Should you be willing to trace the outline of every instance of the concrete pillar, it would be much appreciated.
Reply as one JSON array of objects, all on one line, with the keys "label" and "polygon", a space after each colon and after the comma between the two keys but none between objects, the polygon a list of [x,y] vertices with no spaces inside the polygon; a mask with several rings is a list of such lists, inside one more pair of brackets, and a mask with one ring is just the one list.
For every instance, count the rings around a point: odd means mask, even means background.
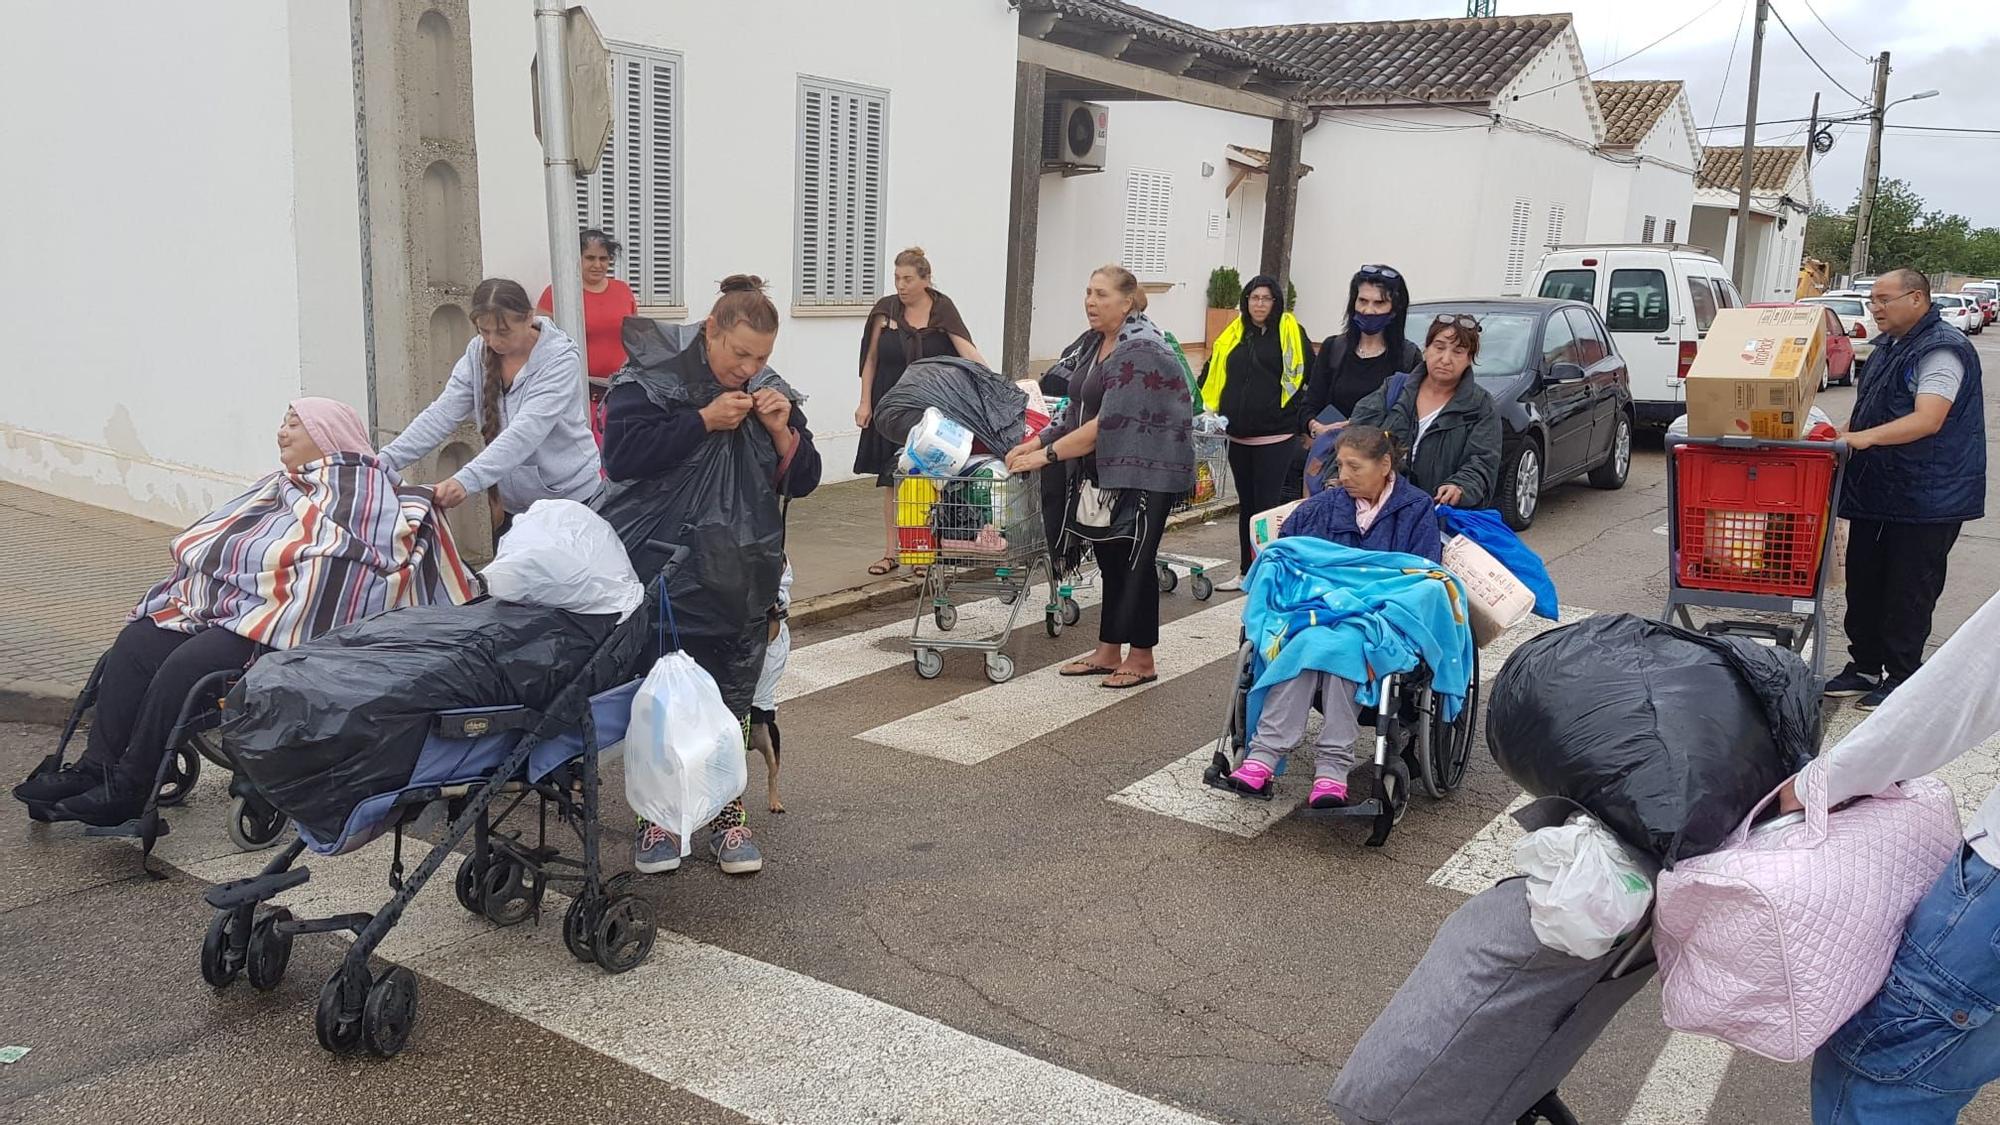
[{"label": "concrete pillar", "polygon": [[1736,234],[1739,218],[1735,211],[1730,211],[1727,216],[1725,228],[1725,237],[1719,253],[1722,264],[1726,272],[1734,276],[1734,250],[1736,243]]},{"label": "concrete pillar", "polygon": [[1272,122],[1260,272],[1277,278],[1281,286],[1287,284],[1295,230],[1303,135],[1303,122],[1293,119],[1280,119]]},{"label": "concrete pillar", "polygon": [[1001,354],[1001,370],[1013,378],[1025,377],[1029,362],[1038,233],[1044,111],[1047,88],[1047,69],[1039,64],[1017,62],[1017,70],[1010,198],[1010,229],[1012,233],[1006,256],[1003,344]]},{"label": "concrete pillar", "polygon": [[[472,42],[468,0],[352,0],[356,27],[357,111],[366,239],[364,272],[372,363],[370,413],[382,443],[395,435],[441,392],[473,332],[469,314],[470,293],[481,278],[478,185],[472,106]],[[482,448],[476,422],[468,422],[430,458],[408,469],[410,479],[427,483],[448,477]],[[487,505],[473,497],[449,517],[462,552],[475,559],[490,556],[492,538]],[[522,128],[528,112],[524,91]]]}]

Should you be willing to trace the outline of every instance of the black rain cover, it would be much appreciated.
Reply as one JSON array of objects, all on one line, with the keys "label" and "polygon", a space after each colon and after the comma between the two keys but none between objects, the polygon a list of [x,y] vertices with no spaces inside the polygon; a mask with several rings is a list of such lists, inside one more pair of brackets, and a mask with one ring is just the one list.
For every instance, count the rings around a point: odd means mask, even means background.
[{"label": "black rain cover", "polygon": [[967,427],[989,449],[1000,455],[1021,443],[1025,433],[1026,394],[1010,380],[973,361],[952,357],[924,359],[909,365],[895,385],[884,393],[875,408],[871,424],[878,433],[900,447],[928,407],[936,407],[942,415]]},{"label": "black rain cover", "polygon": [[1633,615],[1606,615],[1548,632],[1520,646],[1494,683],[1487,725],[1487,745],[1503,772],[1533,797],[1563,796],[1580,804],[1628,843],[1665,865],[1718,848],[1755,804],[1816,754],[1820,735],[1820,686],[1796,654],[1740,638],[1709,636]]},{"label": "black rain cover", "polygon": [[[255,662],[228,699],[222,736],[251,783],[279,810],[325,839],[337,838],[353,808],[363,800],[407,785],[430,731],[433,712],[458,708],[517,705],[542,708],[589,666],[589,658],[617,625],[616,615],[588,615],[486,599],[460,606],[438,605],[394,610],[329,632],[304,645],[266,655]],[[633,651],[602,666],[634,675],[648,630],[626,630]],[[589,688],[593,692],[615,686],[615,680]]]}]

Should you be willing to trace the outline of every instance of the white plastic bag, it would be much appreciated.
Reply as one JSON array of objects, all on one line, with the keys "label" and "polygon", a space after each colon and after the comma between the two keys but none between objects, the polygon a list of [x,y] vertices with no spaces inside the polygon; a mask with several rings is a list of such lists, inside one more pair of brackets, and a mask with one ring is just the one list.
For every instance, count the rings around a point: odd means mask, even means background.
[{"label": "white plastic bag", "polygon": [[1584,959],[1601,957],[1643,921],[1653,898],[1653,873],[1649,865],[1627,848],[1613,833],[1593,818],[1578,812],[1561,825],[1532,831],[1516,844],[1513,856],[1526,877],[1532,930],[1547,947]]},{"label": "white plastic bag", "polygon": [[499,541],[495,558],[482,572],[489,594],[502,601],[562,609],[585,614],[617,614],[621,622],[644,601],[644,591],[625,548],[610,524],[584,504],[564,499],[542,499],[514,519],[510,532]]},{"label": "white plastic bag", "polygon": [[692,833],[711,820],[747,789],[748,777],[742,722],[729,712],[712,677],[683,651],[661,656],[637,690],[624,743],[624,780],[628,804],[635,813],[677,835],[683,858],[690,854]]}]

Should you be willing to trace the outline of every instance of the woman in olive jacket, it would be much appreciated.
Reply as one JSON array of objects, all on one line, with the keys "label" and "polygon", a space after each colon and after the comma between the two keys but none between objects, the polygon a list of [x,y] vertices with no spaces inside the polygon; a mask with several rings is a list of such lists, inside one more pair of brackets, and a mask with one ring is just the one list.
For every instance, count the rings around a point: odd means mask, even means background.
[{"label": "woman in olive jacket", "polygon": [[1492,396],[1478,385],[1471,371],[1480,346],[1480,324],[1468,315],[1445,315],[1434,319],[1426,334],[1423,371],[1396,375],[1357,405],[1351,421],[1381,427],[1390,433],[1399,450],[1399,471],[1441,504],[1466,509],[1490,507],[1494,501],[1502,449],[1502,425]]}]

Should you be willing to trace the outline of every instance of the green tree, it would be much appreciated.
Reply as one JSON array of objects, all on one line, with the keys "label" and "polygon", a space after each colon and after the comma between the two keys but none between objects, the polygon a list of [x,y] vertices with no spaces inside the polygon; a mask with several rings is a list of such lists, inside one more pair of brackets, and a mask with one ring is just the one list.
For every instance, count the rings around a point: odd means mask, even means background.
[{"label": "green tree", "polygon": [[1843,215],[1834,212],[1821,201],[1816,201],[1808,215],[1804,251],[1806,256],[1827,262],[1835,274],[1843,272],[1851,257],[1854,237],[1854,219],[1851,213]]}]

